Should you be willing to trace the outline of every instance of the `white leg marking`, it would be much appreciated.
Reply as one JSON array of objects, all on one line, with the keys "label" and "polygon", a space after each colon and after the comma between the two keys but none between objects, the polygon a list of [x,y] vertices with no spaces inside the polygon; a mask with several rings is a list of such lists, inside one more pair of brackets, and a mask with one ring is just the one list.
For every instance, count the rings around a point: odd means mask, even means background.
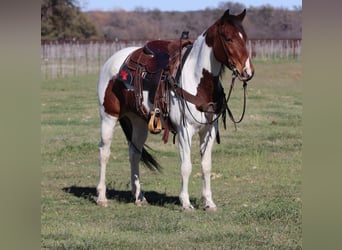
[{"label": "white leg marking", "polygon": [[247,76],[251,76],[252,74],[252,72],[250,64],[250,58],[248,57],[245,63],[245,66],[243,70],[249,75]]},{"label": "white leg marking", "polygon": [[135,179],[134,181],[135,189],[135,202],[138,206],[142,205],[139,203],[141,202],[139,198],[140,198],[141,190],[140,183],[138,175],[134,175]]},{"label": "white leg marking", "polygon": [[146,122],[140,118],[136,116],[130,116],[131,122],[133,126],[132,137],[132,142],[129,147],[129,154],[131,169],[131,184],[132,192],[135,197],[135,204],[138,206],[146,205],[148,204],[145,198],[142,194],[141,189],[139,169],[139,164],[141,157],[141,153],[148,134],[148,131]]}]

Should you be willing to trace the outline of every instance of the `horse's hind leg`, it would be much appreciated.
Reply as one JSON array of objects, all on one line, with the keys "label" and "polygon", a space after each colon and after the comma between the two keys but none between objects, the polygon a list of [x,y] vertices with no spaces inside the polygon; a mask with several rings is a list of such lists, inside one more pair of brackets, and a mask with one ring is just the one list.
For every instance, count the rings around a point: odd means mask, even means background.
[{"label": "horse's hind leg", "polygon": [[212,150],[213,144],[215,140],[216,135],[214,126],[212,126],[211,129],[207,130],[204,132],[200,133],[200,151],[201,155],[202,175],[202,196],[204,200],[204,206],[205,210],[210,211],[216,211],[216,206],[214,202],[213,203],[211,188],[211,179],[212,157]]},{"label": "horse's hind leg", "polygon": [[139,164],[141,157],[142,150],[148,134],[147,122],[138,117],[133,114],[130,118],[132,125],[132,139],[129,146],[129,157],[131,169],[131,183],[132,193],[135,198],[135,204],[139,206],[147,204],[147,202],[141,191],[140,186],[140,177]]},{"label": "horse's hind leg", "polygon": [[108,207],[108,202],[106,196],[106,186],[105,182],[106,168],[110,155],[110,149],[115,125],[118,119],[114,117],[107,114],[101,114],[101,141],[99,147],[99,182],[97,186],[97,194],[98,192],[97,204],[101,206]]}]

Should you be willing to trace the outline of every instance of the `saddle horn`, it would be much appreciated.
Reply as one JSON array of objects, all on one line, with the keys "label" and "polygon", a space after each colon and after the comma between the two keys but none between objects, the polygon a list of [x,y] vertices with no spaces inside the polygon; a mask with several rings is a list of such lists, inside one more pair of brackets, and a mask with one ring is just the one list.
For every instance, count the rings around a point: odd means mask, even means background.
[{"label": "saddle horn", "polygon": [[183,31],[181,35],[181,39],[189,39],[189,31]]}]

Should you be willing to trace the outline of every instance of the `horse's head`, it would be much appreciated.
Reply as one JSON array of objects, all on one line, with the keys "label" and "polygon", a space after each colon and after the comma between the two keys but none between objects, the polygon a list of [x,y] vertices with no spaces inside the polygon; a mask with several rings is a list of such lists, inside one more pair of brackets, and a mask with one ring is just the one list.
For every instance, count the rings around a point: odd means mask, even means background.
[{"label": "horse's head", "polygon": [[228,8],[225,12],[222,17],[218,20],[210,27],[208,29],[205,34],[206,36],[206,43],[208,46],[213,48],[213,52],[215,57],[218,61],[226,66],[231,70],[238,76],[240,80],[247,81],[253,77],[254,73],[254,67],[251,61],[246,45],[247,36],[242,25],[242,22],[246,14],[246,9],[238,15],[231,15]]}]

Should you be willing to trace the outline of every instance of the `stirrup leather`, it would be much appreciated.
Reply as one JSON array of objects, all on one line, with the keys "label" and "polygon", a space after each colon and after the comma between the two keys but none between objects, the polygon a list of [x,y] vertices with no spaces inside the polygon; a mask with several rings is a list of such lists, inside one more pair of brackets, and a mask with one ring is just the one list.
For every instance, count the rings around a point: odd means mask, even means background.
[{"label": "stirrup leather", "polygon": [[154,111],[151,111],[151,114],[150,119],[148,124],[148,128],[151,133],[156,134],[160,133],[162,129],[162,124],[160,115],[160,111],[157,107]]}]

